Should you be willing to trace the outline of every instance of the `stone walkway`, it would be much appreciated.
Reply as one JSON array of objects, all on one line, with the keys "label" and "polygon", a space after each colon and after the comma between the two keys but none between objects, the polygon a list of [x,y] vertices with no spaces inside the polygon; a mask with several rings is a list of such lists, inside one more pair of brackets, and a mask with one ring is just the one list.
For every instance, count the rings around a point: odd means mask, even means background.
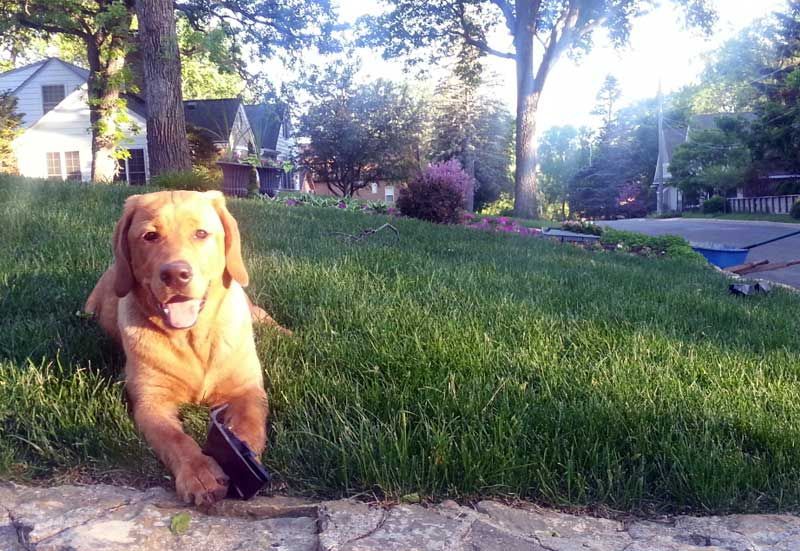
[{"label": "stone walkway", "polygon": [[[534,507],[516,508],[489,501],[479,502],[473,509],[449,501],[435,506],[405,505],[383,508],[348,500],[315,503],[286,497],[257,498],[249,502],[225,501],[206,514],[176,503],[174,494],[161,488],[144,491],[108,486],[33,488],[0,483],[0,551],[176,550],[209,551],[379,551],[445,550],[506,551],[635,551],[714,550],[723,551],[800,551],[800,518],[792,515],[738,515],[722,517],[678,517],[653,521],[638,520],[625,523],[561,513]],[[182,528],[174,521],[177,515],[189,524]]]}]

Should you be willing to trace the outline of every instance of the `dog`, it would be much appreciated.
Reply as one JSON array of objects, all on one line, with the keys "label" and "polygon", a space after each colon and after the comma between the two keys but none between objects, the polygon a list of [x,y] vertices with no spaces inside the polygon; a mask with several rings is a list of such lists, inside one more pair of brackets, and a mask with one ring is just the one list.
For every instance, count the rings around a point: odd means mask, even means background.
[{"label": "dog", "polygon": [[184,502],[204,506],[226,497],[228,479],[214,459],[203,454],[197,443],[183,431],[177,409],[184,402],[215,406],[227,403],[225,422],[259,457],[265,448],[268,407],[261,366],[255,347],[252,320],[275,323],[263,310],[252,305],[244,291],[250,280],[242,258],[238,224],[226,208],[224,196],[219,192],[164,191],[128,197],[113,235],[114,260],[86,301],[85,312],[93,314],[103,329],[122,344],[125,354],[125,388],[136,427],[174,477],[177,494]]}]

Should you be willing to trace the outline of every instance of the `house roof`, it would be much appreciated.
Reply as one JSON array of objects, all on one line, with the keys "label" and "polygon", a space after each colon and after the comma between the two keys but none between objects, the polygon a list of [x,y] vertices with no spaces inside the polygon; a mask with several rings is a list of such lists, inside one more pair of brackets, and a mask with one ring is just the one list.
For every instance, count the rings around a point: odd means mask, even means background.
[{"label": "house roof", "polygon": [[147,117],[147,107],[144,99],[139,96],[135,94],[126,93],[122,95],[125,100],[126,98],[128,110],[129,109],[142,117],[146,119]]},{"label": "house roof", "polygon": [[6,75],[21,70],[36,67],[36,70],[32,72],[29,76],[11,92],[15,93],[26,85],[47,65],[52,61],[63,65],[84,80],[88,80],[90,73],[89,71],[85,69],[73,64],[54,57],[49,57],[37,62],[2,73],[0,76]]},{"label": "house roof", "polygon": [[227,99],[201,100],[192,100],[184,101],[184,113],[187,124],[206,131],[214,141],[227,141],[231,133],[241,101],[238,97]]},{"label": "house roof", "polygon": [[286,108],[285,104],[276,103],[271,105],[266,104],[250,105],[245,106],[245,111],[252,130],[261,149],[276,150],[281,128],[286,112]]}]

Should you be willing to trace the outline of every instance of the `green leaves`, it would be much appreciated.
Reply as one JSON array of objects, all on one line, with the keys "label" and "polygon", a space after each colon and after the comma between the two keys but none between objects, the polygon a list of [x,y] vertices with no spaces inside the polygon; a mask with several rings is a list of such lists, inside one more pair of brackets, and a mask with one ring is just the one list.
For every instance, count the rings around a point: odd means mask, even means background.
[{"label": "green leaves", "polygon": [[182,512],[175,515],[171,518],[170,525],[170,531],[175,535],[179,536],[185,534],[188,530],[190,526],[191,518],[190,514],[187,512]]}]

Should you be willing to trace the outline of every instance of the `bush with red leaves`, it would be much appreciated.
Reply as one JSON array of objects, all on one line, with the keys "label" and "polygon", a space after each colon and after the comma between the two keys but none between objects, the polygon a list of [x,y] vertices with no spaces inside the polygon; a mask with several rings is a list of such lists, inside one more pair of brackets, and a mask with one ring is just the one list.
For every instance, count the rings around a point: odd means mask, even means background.
[{"label": "bush with red leaves", "polygon": [[403,215],[436,223],[451,224],[460,222],[465,205],[465,192],[468,188],[470,183],[470,177],[461,167],[457,160],[451,160],[443,163],[432,164],[422,171],[405,187],[400,190],[396,205]]}]

